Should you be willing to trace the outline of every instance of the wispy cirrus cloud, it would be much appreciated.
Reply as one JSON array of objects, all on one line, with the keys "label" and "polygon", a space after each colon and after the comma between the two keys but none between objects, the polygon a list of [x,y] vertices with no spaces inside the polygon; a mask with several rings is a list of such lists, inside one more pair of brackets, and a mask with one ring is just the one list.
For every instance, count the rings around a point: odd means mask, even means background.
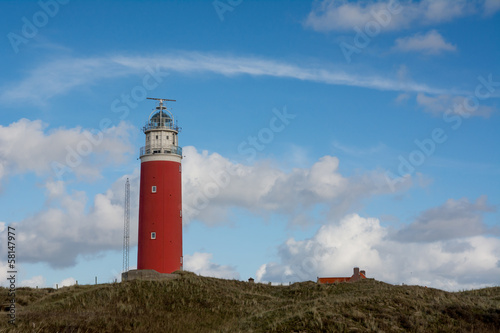
[{"label": "wispy cirrus cloud", "polygon": [[430,55],[436,55],[446,51],[451,52],[456,51],[456,46],[450,43],[446,42],[441,34],[435,30],[431,30],[426,34],[418,34],[411,36],[396,39],[395,45],[392,50],[403,52],[419,52]]},{"label": "wispy cirrus cloud", "polygon": [[487,16],[493,15],[495,13],[500,10],[500,1],[496,0],[485,0],[484,3],[484,14]]},{"label": "wispy cirrus cloud", "polygon": [[17,82],[8,82],[4,83],[0,95],[0,100],[4,103],[16,103],[21,101],[30,103],[36,105],[42,105],[52,98],[58,95],[62,95],[78,87],[94,84],[103,79],[116,78],[123,77],[132,74],[134,70],[129,69],[116,63],[110,58],[97,57],[93,58],[71,58],[66,57],[41,64],[36,68],[32,69],[26,77]]},{"label": "wispy cirrus cloud", "polygon": [[361,75],[339,70],[330,70],[332,64],[324,64],[324,66],[305,66],[277,60],[256,57],[234,56],[195,52],[175,52],[167,54],[148,56],[125,56],[119,55],[104,57],[78,58],[64,58],[41,64],[29,72],[26,77],[16,82],[4,82],[0,96],[0,102],[5,103],[29,102],[35,104],[44,104],[56,96],[65,94],[79,87],[97,85],[101,80],[121,78],[128,76],[148,73],[152,75],[165,75],[170,72],[184,73],[205,72],[227,76],[243,75],[276,77],[281,78],[325,83],[326,84],[360,87],[379,90],[420,92],[431,94],[449,93],[449,91],[410,81],[402,82],[397,78],[392,78],[385,75]]},{"label": "wispy cirrus cloud", "polygon": [[469,102],[466,96],[445,94],[429,96],[424,93],[418,93],[416,97],[417,106],[418,105],[423,108],[423,110],[435,116],[439,116],[446,113],[460,115],[466,117],[473,116],[477,116],[485,118],[489,118],[492,113],[495,112],[495,108],[487,105],[479,105],[474,109],[468,105]]}]

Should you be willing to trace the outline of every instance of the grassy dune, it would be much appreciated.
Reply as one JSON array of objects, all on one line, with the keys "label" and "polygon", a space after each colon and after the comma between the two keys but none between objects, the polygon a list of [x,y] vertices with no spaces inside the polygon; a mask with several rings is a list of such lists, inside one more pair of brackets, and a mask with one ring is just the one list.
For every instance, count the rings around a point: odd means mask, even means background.
[{"label": "grassy dune", "polygon": [[0,301],[2,305],[0,332],[500,332],[500,287],[453,293],[416,286],[395,286],[372,280],[367,280],[349,284],[321,285],[311,282],[296,283],[290,286],[273,286],[203,277],[187,272],[181,272],[179,279],[164,281],[133,281],[122,283],[65,287],[58,290],[48,289],[17,288],[17,326],[9,325],[5,308],[8,302],[7,289],[0,288]]}]

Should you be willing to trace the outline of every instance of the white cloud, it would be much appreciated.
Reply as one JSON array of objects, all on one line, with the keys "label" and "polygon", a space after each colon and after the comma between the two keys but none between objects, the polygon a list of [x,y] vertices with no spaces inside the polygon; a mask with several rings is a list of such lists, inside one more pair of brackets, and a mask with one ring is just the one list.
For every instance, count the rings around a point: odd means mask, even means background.
[{"label": "white cloud", "polygon": [[484,14],[487,15],[492,15],[498,11],[500,10],[500,1],[496,0],[485,0],[484,3]]},{"label": "white cloud", "polygon": [[[338,173],[338,159],[327,155],[308,168],[299,168],[286,172],[274,166],[270,161],[257,163],[250,166],[232,162],[216,153],[199,152],[193,147],[184,147],[183,174],[184,224],[195,218],[209,225],[227,222],[232,207],[243,208],[256,214],[276,213],[294,217],[291,223],[304,225],[314,223],[314,219],[309,215],[318,204],[326,204],[330,206],[329,214],[340,214],[349,210],[363,198],[373,195],[388,193],[392,191],[382,171],[375,171],[347,178]],[[87,204],[89,198],[85,192],[67,190],[65,181],[47,178],[45,182],[45,208],[17,223],[19,247],[24,250],[17,254],[23,262],[45,262],[54,267],[67,267],[75,264],[80,255],[95,255],[107,250],[121,250],[123,231],[123,188],[126,175],[113,184],[110,189],[91,198],[92,202]],[[57,129],[50,132],[44,132],[42,122],[22,120],[7,127],[0,127],[1,159],[6,175],[14,173],[31,172],[42,175],[50,173],[50,162],[66,153],[65,147],[84,138],[82,129]],[[119,134],[107,134],[95,151],[109,156],[110,147],[120,147]],[[76,167],[74,172],[86,174],[99,174],[99,164],[83,162]],[[132,199],[138,196],[139,171],[137,168],[131,178]],[[21,141],[32,156],[20,153],[15,149]],[[404,190],[411,186],[411,179],[406,182],[401,182],[396,190]],[[132,200],[132,217],[137,215],[137,200]],[[118,133],[126,130],[127,126],[123,125],[113,130]],[[122,151],[128,151],[128,146],[123,145]],[[47,152],[45,156],[38,151]],[[131,234],[132,241],[137,238]]]},{"label": "white cloud", "polygon": [[345,145],[337,141],[333,141],[332,145],[334,149],[355,157],[364,157],[372,155],[378,153],[387,148],[384,144],[380,143],[374,146],[367,148],[359,148]]},{"label": "white cloud", "polygon": [[18,286],[21,287],[29,287],[34,288],[38,287],[41,288],[45,287],[46,283],[46,279],[43,276],[39,275],[32,277],[32,278],[20,281]]},{"label": "white cloud", "polygon": [[[392,189],[381,169],[348,177],[343,176],[338,172],[339,161],[336,157],[324,156],[308,168],[297,168],[287,172],[276,167],[269,161],[262,161],[250,166],[232,162],[217,153],[199,152],[193,147],[185,147],[183,166],[183,219],[185,224],[194,218],[209,225],[227,222],[232,208],[243,208],[255,214],[266,215],[276,213],[289,217],[292,224],[304,225],[315,223],[313,211],[321,204],[326,214],[335,217],[350,210],[369,196],[392,193]],[[93,256],[108,250],[121,250],[123,237],[123,207],[125,178],[129,177],[131,182],[131,198],[138,198],[139,172],[137,168],[133,175],[120,177],[106,192],[96,194],[89,205],[86,192],[74,190],[68,192],[65,181],[47,180],[45,184],[46,203],[42,210],[15,224],[18,231],[19,248],[24,249],[18,253],[19,260],[30,263],[45,262],[54,267],[67,267],[76,264],[78,256]],[[409,177],[399,184],[395,191],[404,191],[413,185]],[[136,220],[139,200],[132,200],[132,221]],[[131,247],[137,239],[136,228],[131,228]],[[212,269],[216,266],[195,266],[199,269]]]},{"label": "white cloud", "polygon": [[291,238],[281,245],[278,251],[281,259],[281,263],[269,263],[260,267],[257,273],[257,280],[279,282],[298,281],[310,279],[314,281],[316,276],[349,274],[355,265],[365,268],[373,275],[372,269],[380,264],[381,260],[377,251],[372,248],[377,245],[383,240],[387,233],[380,225],[377,219],[366,219],[354,214],[344,218],[338,223],[331,223],[322,226],[312,238],[300,241]]},{"label": "white cloud", "polygon": [[94,57],[96,58],[85,58],[73,59],[68,57],[60,59],[56,61],[46,63],[36,68],[29,74],[28,78],[20,82],[13,87],[10,84],[5,86],[3,91],[0,95],[0,100],[7,102],[14,102],[24,100],[36,105],[44,105],[46,101],[57,95],[65,93],[77,87],[97,82],[103,79],[110,78],[123,77],[132,74],[135,70],[120,66],[110,58]]},{"label": "white cloud", "polygon": [[395,100],[396,103],[401,104],[405,102],[410,98],[410,94],[405,93],[401,93],[400,95],[399,93]]},{"label": "white cloud", "polygon": [[213,254],[209,253],[204,253],[196,252],[192,255],[184,255],[184,266],[185,270],[190,271],[203,276],[215,277],[219,278],[228,279],[239,279],[240,275],[233,266],[221,265],[211,262]]},{"label": "white cloud", "polygon": [[378,219],[361,217],[355,214],[344,217],[339,223],[333,221],[321,227],[311,239],[302,240],[288,239],[279,249],[281,263],[268,263],[261,266],[257,272],[257,280],[280,282],[311,280],[315,281],[317,276],[351,276],[353,267],[357,266],[366,270],[368,276],[389,283],[400,283],[424,285],[449,290],[476,288],[496,284],[500,271],[498,260],[500,253],[500,239],[486,236],[476,236],[464,237],[459,240],[442,240],[425,243],[403,243],[391,239],[391,230],[381,225]]},{"label": "white cloud", "polygon": [[430,87],[426,85],[408,81],[403,83],[396,79],[389,78],[385,75],[373,76],[353,74],[339,70],[334,71],[320,67],[308,67],[270,59],[254,57],[223,56],[215,54],[194,52],[177,52],[155,56],[117,56],[89,58],[58,59],[51,62],[42,64],[30,72],[27,77],[18,82],[9,82],[3,85],[0,95],[0,101],[4,103],[22,103],[45,104],[52,98],[59,95],[63,95],[80,86],[88,86],[101,80],[122,77],[133,74],[148,75],[147,72],[154,72],[160,79],[170,72],[190,73],[197,72],[208,72],[228,76],[240,75],[267,76],[317,82],[328,84],[362,87],[381,90],[422,92],[431,93],[444,93],[443,90]]},{"label": "white cloud", "polygon": [[72,286],[76,284],[76,279],[72,278],[74,277],[71,277],[64,279],[58,283],[58,287],[63,287]]},{"label": "white cloud", "polygon": [[398,51],[405,52],[421,52],[425,54],[433,54],[433,55],[442,53],[444,51],[456,51],[456,46],[446,42],[442,36],[436,30],[432,30],[424,35],[420,34],[416,34],[412,36],[408,37],[400,38],[396,39],[396,43],[393,49]]},{"label": "white cloud", "polygon": [[488,118],[495,110],[494,108],[486,105],[475,104],[477,100],[468,97],[460,96],[455,96],[447,94],[443,94],[435,96],[429,96],[423,93],[418,93],[416,99],[417,104],[423,108],[425,112],[427,112],[437,116],[444,114],[457,115],[467,118],[471,116],[478,116]]},{"label": "white cloud", "polygon": [[[276,167],[269,161],[262,161],[250,166],[232,162],[217,153],[210,154],[206,151],[199,152],[193,147],[185,147],[183,165],[183,195],[184,223],[189,223],[193,218],[212,225],[227,222],[231,206],[242,208],[256,214],[266,214],[273,213],[284,214],[292,218],[290,223],[303,225],[314,223],[314,219],[309,213],[318,205],[327,204],[330,215],[338,216],[348,211],[363,199],[375,195],[392,193],[392,188],[381,169],[347,177],[342,176],[338,171],[339,159],[331,156],[323,156],[309,168],[295,168],[287,173]],[[397,184],[396,191],[404,191],[412,185],[412,180],[409,178]]]},{"label": "white cloud", "polygon": [[488,232],[488,227],[482,222],[482,213],[494,211],[494,207],[487,205],[487,196],[482,196],[472,203],[465,197],[459,200],[449,199],[444,205],[424,211],[414,222],[401,230],[395,235],[395,239],[405,242],[429,242],[481,235]]},{"label": "white cloud", "polygon": [[[42,210],[20,222],[16,223],[17,239],[19,250],[17,254],[20,261],[30,263],[46,262],[53,267],[58,268],[71,266],[75,264],[79,256],[93,256],[107,250],[121,250],[123,239],[123,207],[125,178],[130,178],[132,199],[138,197],[139,172],[137,168],[134,174],[123,177],[115,182],[106,192],[95,195],[91,204],[87,207],[87,195],[81,191],[73,191],[68,193],[63,182],[59,181],[52,182],[48,181],[45,186],[46,190],[47,203]],[[137,200],[131,200],[131,221],[137,220]],[[136,228],[131,227],[131,246],[135,246],[137,238]],[[0,237],[4,237],[5,231]]]},{"label": "white cloud", "polygon": [[400,65],[397,71],[397,77],[401,82],[405,82],[409,81],[410,77],[410,75],[408,67],[406,65],[402,64],[403,65]]},{"label": "white cloud", "polygon": [[424,0],[416,2],[408,1],[372,1],[354,2],[331,0],[323,0],[314,4],[304,23],[305,26],[317,31],[325,32],[330,31],[341,31],[352,30],[355,26],[362,30],[368,22],[380,25],[381,32],[405,29],[414,26],[436,24],[449,21],[479,12],[490,13],[498,10],[497,6],[487,1],[484,5],[482,1],[450,0]]},{"label": "white cloud", "polygon": [[[133,148],[129,142],[129,138],[133,129],[129,124],[122,122],[103,131],[93,131],[79,127],[67,129],[61,128],[47,130],[48,126],[39,120],[22,119],[5,127],[0,125],[0,180],[10,175],[32,172],[39,176],[52,176],[49,178],[65,178],[72,172],[78,177],[93,179],[100,177],[102,168],[111,165],[118,165],[124,162],[127,155],[133,152]],[[54,187],[53,192],[58,190]]]}]

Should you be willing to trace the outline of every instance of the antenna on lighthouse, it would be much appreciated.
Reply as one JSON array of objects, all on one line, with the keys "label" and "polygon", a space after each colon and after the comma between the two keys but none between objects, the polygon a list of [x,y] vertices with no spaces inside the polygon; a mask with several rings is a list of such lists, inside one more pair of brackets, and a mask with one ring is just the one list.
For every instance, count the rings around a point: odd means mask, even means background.
[{"label": "antenna on lighthouse", "polygon": [[175,100],[170,99],[156,98],[150,98],[148,97],[147,99],[155,100],[159,100],[161,104],[162,103],[164,102],[162,101],[177,101]]},{"label": "antenna on lighthouse", "polygon": [[124,229],[123,252],[123,272],[127,272],[129,269],[129,242],[130,236],[129,232],[130,226],[130,183],[128,177],[125,186],[125,191],[124,214]]}]

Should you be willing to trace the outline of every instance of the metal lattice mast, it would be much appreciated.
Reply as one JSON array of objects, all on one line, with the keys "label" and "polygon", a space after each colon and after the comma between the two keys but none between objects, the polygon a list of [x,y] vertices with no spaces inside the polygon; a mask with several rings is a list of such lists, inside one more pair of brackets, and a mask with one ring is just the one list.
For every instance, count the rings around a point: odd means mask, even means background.
[{"label": "metal lattice mast", "polygon": [[130,237],[129,233],[130,225],[130,183],[128,177],[125,186],[125,191],[124,214],[124,229],[123,252],[123,272],[127,272],[129,269],[129,241]]}]

